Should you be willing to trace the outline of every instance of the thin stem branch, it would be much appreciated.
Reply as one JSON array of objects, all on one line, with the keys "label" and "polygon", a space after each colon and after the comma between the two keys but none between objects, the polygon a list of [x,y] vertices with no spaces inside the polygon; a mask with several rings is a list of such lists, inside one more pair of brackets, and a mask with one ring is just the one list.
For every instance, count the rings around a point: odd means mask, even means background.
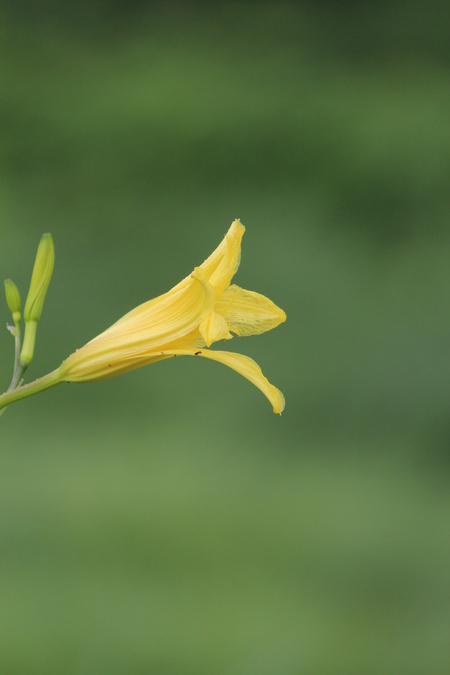
[{"label": "thin stem branch", "polygon": [[28,365],[20,361],[21,347],[21,331],[20,320],[15,323],[15,352],[14,369],[12,379],[9,387],[8,392],[18,387],[22,377]]},{"label": "thin stem branch", "polygon": [[15,368],[12,380],[10,385],[7,391],[9,392],[15,389],[19,386],[20,382],[25,371],[28,366],[28,364],[19,361],[19,362]]},{"label": "thin stem branch", "polygon": [[58,368],[50,373],[40,378],[29,384],[15,388],[1,395],[0,396],[0,411],[7,406],[17,401],[39,393],[60,383],[63,381],[59,370]]}]

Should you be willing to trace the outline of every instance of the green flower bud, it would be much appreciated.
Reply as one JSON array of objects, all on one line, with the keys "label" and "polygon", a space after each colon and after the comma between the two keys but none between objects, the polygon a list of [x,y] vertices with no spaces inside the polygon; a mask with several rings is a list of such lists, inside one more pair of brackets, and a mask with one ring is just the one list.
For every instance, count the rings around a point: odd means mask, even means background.
[{"label": "green flower bud", "polygon": [[23,345],[20,357],[22,363],[29,364],[33,358],[37,324],[40,318],[46,294],[53,270],[54,262],[54,246],[51,234],[44,234],[41,239],[38,249],[34,266],[29,290],[23,314],[25,322],[25,331]]},{"label": "green flower bud", "polygon": [[25,305],[23,316],[25,321],[39,321],[49,283],[52,275],[55,257],[53,240],[51,234],[44,234],[41,238],[38,249],[31,280],[30,287]]},{"label": "green flower bud", "polygon": [[4,283],[5,287],[5,291],[7,303],[13,317],[13,319],[16,325],[20,323],[21,315],[21,299],[19,291],[16,285],[11,279],[7,279]]}]

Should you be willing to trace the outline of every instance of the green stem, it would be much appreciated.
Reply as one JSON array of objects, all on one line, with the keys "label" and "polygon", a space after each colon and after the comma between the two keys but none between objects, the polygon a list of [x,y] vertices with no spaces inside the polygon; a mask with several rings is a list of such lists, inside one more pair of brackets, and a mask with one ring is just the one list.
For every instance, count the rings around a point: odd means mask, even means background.
[{"label": "green stem", "polygon": [[12,380],[10,385],[7,391],[9,392],[17,388],[25,371],[28,366],[29,365],[20,361],[15,368]]},{"label": "green stem", "polygon": [[16,323],[15,324],[16,329],[15,346],[15,363],[14,368],[15,372],[18,369],[20,360],[21,344],[21,335],[20,322]]},{"label": "green stem", "polygon": [[24,398],[37,394],[62,382],[63,381],[59,369],[57,369],[29,384],[17,388],[0,395],[0,410],[13,403]]},{"label": "green stem", "polygon": [[15,338],[15,352],[14,369],[12,379],[9,387],[7,391],[9,392],[17,387],[23,374],[26,369],[28,364],[22,363],[20,362],[21,344],[21,324],[20,319],[15,322],[15,327],[16,331]]}]

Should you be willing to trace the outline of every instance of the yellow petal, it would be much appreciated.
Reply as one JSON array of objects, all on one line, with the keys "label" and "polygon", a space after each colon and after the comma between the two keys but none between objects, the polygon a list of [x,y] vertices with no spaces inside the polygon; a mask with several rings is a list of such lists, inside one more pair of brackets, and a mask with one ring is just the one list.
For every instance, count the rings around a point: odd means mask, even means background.
[{"label": "yellow petal", "polygon": [[93,349],[90,353],[88,359],[85,358],[86,354],[82,353],[80,357],[76,358],[80,352],[84,351],[84,347],[72,355],[62,363],[59,369],[62,381],[78,383],[85,382],[99,382],[128,372],[135,369],[158,362],[158,361],[173,357],[173,354],[169,354],[161,353],[157,354],[153,353],[149,354],[121,353],[120,358],[114,361],[114,352],[108,354],[104,351],[97,355]]},{"label": "yellow petal", "polygon": [[228,324],[229,330],[239,336],[246,336],[260,334],[274,328],[286,320],[286,314],[270,300],[261,294],[243,289],[235,285],[231,285],[224,292],[215,306],[215,311],[223,316]]},{"label": "yellow petal", "polygon": [[235,238],[227,235],[224,240],[226,245],[220,262],[215,270],[209,277],[209,282],[214,288],[218,298],[222,293],[228,287],[233,276],[237,271],[240,261],[240,247]]},{"label": "yellow petal", "polygon": [[268,399],[272,405],[274,413],[281,414],[285,406],[285,400],[283,394],[275,386],[271,384],[263,374],[257,363],[252,359],[244,355],[223,351],[201,350],[200,356],[218,361],[223,364],[233,369],[251,382],[262,391],[262,392]]},{"label": "yellow petal", "polygon": [[[218,297],[228,285],[239,267],[240,261],[241,240],[246,228],[241,224],[239,220],[235,220],[230,227],[226,235],[219,245],[213,252],[199,267],[205,272],[205,279],[213,286]],[[190,274],[177,284],[171,291],[177,291],[183,288],[189,283]]]},{"label": "yellow petal", "polygon": [[231,352],[202,349],[196,351],[195,350],[173,350],[165,351],[165,356],[171,355],[176,356],[180,355],[195,356],[199,356],[217,361],[231,368],[242,375],[260,389],[272,404],[274,413],[281,414],[285,406],[285,400],[283,394],[273,385],[268,381],[255,361],[244,355]]},{"label": "yellow petal", "polygon": [[216,300],[214,289],[205,279],[204,271],[197,267],[190,277],[190,283],[179,289],[171,291],[134,309],[108,329],[69,357],[61,366],[61,371],[68,381],[85,381],[103,379],[135,367],[149,363],[149,355],[163,352],[165,344],[171,344],[184,337],[195,334],[201,321],[212,309]]},{"label": "yellow petal", "polygon": [[222,339],[230,339],[233,337],[230,333],[228,325],[224,317],[212,310],[208,315],[204,317],[199,326],[199,331],[207,347],[208,347],[215,342]]},{"label": "yellow petal", "polygon": [[[212,275],[214,275],[223,263],[224,257],[228,262],[229,281],[237,271],[240,260],[240,250],[241,242],[245,229],[237,218],[230,227],[225,237],[219,245],[209,257],[202,263],[201,267],[205,272],[207,280],[210,280]],[[218,274],[215,280],[218,281]],[[230,247],[230,240],[232,244]]]},{"label": "yellow petal", "polygon": [[190,283],[180,290],[173,289],[165,294],[145,303],[134,309],[90,342],[98,342],[108,338],[116,337],[127,344],[133,337],[140,342],[144,342],[150,350],[167,342],[171,342],[195,329],[201,320],[212,309],[217,299],[213,288],[205,279],[205,274],[201,268],[196,268],[190,276]]}]

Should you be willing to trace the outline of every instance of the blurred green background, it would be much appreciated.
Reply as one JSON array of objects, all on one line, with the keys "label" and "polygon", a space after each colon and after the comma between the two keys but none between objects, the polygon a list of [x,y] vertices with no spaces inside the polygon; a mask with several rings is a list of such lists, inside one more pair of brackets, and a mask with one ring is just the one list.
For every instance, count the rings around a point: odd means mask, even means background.
[{"label": "blurred green background", "polygon": [[[2,278],[12,277],[25,295],[40,234],[52,231],[56,247],[56,264],[27,381],[45,373],[134,306],[169,289],[209,255],[236,216],[247,226],[237,284],[267,295],[287,312],[288,322],[266,335],[229,342],[227,348],[251,355],[286,396],[287,408],[280,419],[257,389],[222,365],[190,359],[167,361],[100,384],[65,385],[11,407],[1,419],[0,506],[0,672],[4,675],[398,675],[443,675],[450,672],[450,122],[450,47],[447,2],[275,2],[199,3],[8,1],[0,8],[0,269]],[[12,372],[13,342],[6,330],[0,332],[0,376],[5,390]],[[10,319],[4,302],[2,324]]]}]

